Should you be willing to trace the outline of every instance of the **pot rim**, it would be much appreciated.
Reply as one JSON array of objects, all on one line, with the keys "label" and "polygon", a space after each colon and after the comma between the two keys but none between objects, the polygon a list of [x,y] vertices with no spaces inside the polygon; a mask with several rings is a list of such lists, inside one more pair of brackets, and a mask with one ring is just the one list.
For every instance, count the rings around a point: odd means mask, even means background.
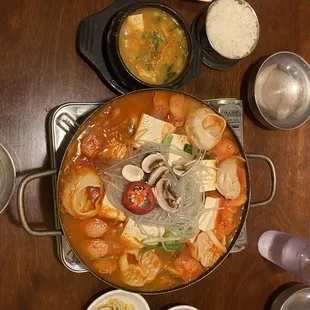
[{"label": "pot rim", "polygon": [[243,208],[239,224],[234,235],[227,248],[227,252],[220,257],[214,265],[203,273],[197,278],[189,282],[173,288],[156,291],[143,291],[132,288],[126,288],[112,283],[107,280],[102,278],[89,268],[83,261],[72,246],[63,225],[62,218],[60,212],[59,185],[59,181],[62,174],[64,163],[69,149],[75,139],[83,132],[82,128],[99,110],[104,108],[108,104],[113,104],[113,102],[127,96],[130,96],[142,92],[147,92],[162,91],[182,94],[190,97],[198,101],[212,110],[217,114],[220,115],[214,108],[208,105],[202,100],[193,95],[178,90],[174,90],[163,88],[154,88],[150,89],[142,89],[133,91],[123,95],[118,96],[110,100],[99,107],[86,118],[77,131],[76,131],[67,147],[61,162],[57,178],[57,196],[58,206],[57,211],[61,228],[64,234],[64,236],[70,245],[72,250],[89,272],[97,278],[110,286],[115,288],[143,295],[159,295],[178,291],[191,286],[197,283],[201,280],[205,278],[220,266],[223,262],[230,254],[238,238],[246,220],[249,211],[251,198],[251,185],[250,172],[247,159],[242,145],[231,127],[228,123],[226,125],[229,129],[235,139],[240,151],[241,157],[245,159],[244,165],[245,165],[246,178],[247,182],[247,200],[243,207]]}]

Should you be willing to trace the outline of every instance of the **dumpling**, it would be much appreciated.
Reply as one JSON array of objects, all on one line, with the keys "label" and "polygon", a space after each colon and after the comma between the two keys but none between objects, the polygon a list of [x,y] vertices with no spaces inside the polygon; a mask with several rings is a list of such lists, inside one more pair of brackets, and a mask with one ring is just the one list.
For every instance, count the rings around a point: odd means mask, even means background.
[{"label": "dumpling", "polygon": [[227,199],[233,199],[231,200],[238,198],[241,192],[241,185],[238,177],[237,168],[237,164],[236,159],[230,158],[232,159],[226,159],[221,162],[218,166],[216,186],[220,193]]},{"label": "dumpling", "polygon": [[190,251],[191,255],[205,267],[212,267],[221,255],[226,252],[226,247],[217,239],[212,230],[208,232],[201,232],[191,246]]},{"label": "dumpling", "polygon": [[102,195],[102,182],[99,176],[94,169],[87,166],[82,166],[76,170],[66,178],[64,178],[63,186],[60,186],[60,198],[64,208],[69,213],[74,217],[80,219],[84,219],[96,216],[97,212],[96,207],[96,202]]},{"label": "dumpling", "polygon": [[161,270],[163,266],[161,261],[157,255],[154,250],[149,251],[144,253],[138,250],[129,250],[119,258],[119,266],[122,278],[125,283],[131,286],[136,287],[141,287],[148,283],[152,282],[156,277]]},{"label": "dumpling", "polygon": [[185,127],[187,135],[191,143],[196,147],[201,150],[209,150],[213,148],[221,139],[224,131],[226,127],[226,122],[224,118],[213,112],[207,108],[199,108],[194,114],[190,115],[186,122]]}]

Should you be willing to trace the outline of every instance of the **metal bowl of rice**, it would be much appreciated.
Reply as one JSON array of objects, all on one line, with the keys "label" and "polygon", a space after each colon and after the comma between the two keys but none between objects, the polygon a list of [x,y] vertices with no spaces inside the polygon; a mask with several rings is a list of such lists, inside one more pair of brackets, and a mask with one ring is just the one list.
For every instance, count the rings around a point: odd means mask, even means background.
[{"label": "metal bowl of rice", "polygon": [[245,0],[216,0],[208,8],[206,19],[206,33],[209,44],[212,49],[213,57],[224,60],[238,60],[246,57],[252,53],[258,43],[260,31],[258,18],[253,8]]}]

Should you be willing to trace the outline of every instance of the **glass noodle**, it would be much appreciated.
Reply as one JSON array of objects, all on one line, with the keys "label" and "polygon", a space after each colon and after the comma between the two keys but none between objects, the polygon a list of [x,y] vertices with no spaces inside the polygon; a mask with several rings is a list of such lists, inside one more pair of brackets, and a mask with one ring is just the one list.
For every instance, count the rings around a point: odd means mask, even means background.
[{"label": "glass noodle", "polygon": [[[128,217],[132,219],[141,230],[147,236],[143,243],[148,244],[153,244],[157,242],[166,242],[175,241],[184,242],[196,236],[198,232],[198,225],[200,216],[204,213],[212,211],[204,209],[205,198],[205,194],[199,190],[203,186],[199,176],[202,166],[196,163],[187,174],[183,176],[179,177],[173,173],[172,168],[166,163],[170,172],[167,176],[173,183],[177,194],[181,199],[180,205],[178,211],[174,213],[169,213],[158,206],[148,214],[142,215],[136,215],[125,209],[122,203],[122,199],[125,188],[130,182],[123,178],[122,173],[122,169],[125,165],[130,164],[140,166],[142,161],[148,154],[158,152],[167,158],[168,153],[172,153],[179,156],[183,159],[191,160],[192,156],[177,147],[163,144],[154,144],[144,142],[138,154],[122,160],[102,171],[102,178],[104,182],[107,196],[112,205],[125,212]],[[158,227],[158,236],[149,235],[142,225],[154,227]],[[165,228],[166,234],[161,233],[163,228]]]}]

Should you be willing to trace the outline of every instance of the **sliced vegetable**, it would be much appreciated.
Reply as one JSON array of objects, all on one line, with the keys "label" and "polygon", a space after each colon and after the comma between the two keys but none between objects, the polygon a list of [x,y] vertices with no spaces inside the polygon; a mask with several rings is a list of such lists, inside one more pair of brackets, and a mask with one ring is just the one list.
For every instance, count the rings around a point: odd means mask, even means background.
[{"label": "sliced vegetable", "polygon": [[185,144],[184,149],[183,150],[187,153],[191,154],[192,156],[193,150],[193,146],[189,144]]},{"label": "sliced vegetable", "polygon": [[155,193],[158,205],[164,210],[170,213],[172,213],[177,212],[180,205],[181,200],[181,196],[180,198],[175,191],[174,186],[171,180],[165,177],[162,177],[157,183],[155,189]]},{"label": "sliced vegetable", "polygon": [[145,173],[150,173],[157,168],[164,165],[165,161],[165,157],[162,154],[158,153],[152,153],[154,154],[147,155],[143,160],[141,164],[141,167]]},{"label": "sliced vegetable", "polygon": [[[184,148],[182,149],[187,153],[192,154],[193,156],[196,151],[196,153],[200,151],[199,150],[191,145],[189,144],[185,144]],[[204,160],[209,159],[213,159],[216,157],[212,154],[208,154],[210,153],[205,152],[205,154],[203,158]]]},{"label": "sliced vegetable", "polygon": [[163,142],[163,144],[171,145],[173,139],[173,135],[169,133],[168,133],[165,138]]},{"label": "sliced vegetable", "polygon": [[178,243],[182,237],[180,236],[184,235],[183,236],[187,233],[192,231],[193,229],[193,228],[189,226],[189,227],[173,230],[174,229],[166,229],[164,234],[163,237],[167,239],[171,238],[173,240],[167,241],[165,241],[165,246],[169,245],[173,245]]},{"label": "sliced vegetable", "polygon": [[171,72],[171,71],[174,66],[174,64],[172,64],[168,66],[167,69],[167,73]]},{"label": "sliced vegetable", "polygon": [[166,242],[164,246],[145,246],[143,249],[145,253],[151,250],[164,250],[169,251],[184,250],[185,248],[185,244],[183,243],[168,243]]},{"label": "sliced vegetable", "polygon": [[122,203],[125,208],[129,211],[135,214],[140,215],[146,214],[152,211],[155,207],[155,198],[151,188],[147,183],[140,181],[136,182],[133,182],[128,185],[123,195]]},{"label": "sliced vegetable", "polygon": [[165,166],[160,166],[158,167],[152,171],[148,180],[148,184],[152,187],[154,187],[157,182],[158,182],[160,178],[164,177],[169,171],[167,167]]},{"label": "sliced vegetable", "polygon": [[152,41],[154,45],[154,50],[153,55],[156,56],[159,54],[159,49],[160,43],[158,38],[157,37],[156,31],[155,33],[154,30],[151,34],[152,38]]},{"label": "sliced vegetable", "polygon": [[131,182],[137,181],[141,181],[142,180],[144,176],[144,172],[143,171],[140,167],[134,165],[128,164],[130,165],[125,165],[122,170],[122,174],[125,179]]},{"label": "sliced vegetable", "polygon": [[173,72],[172,70],[174,66],[173,64],[172,64],[168,66],[167,71],[166,77],[164,82],[167,83],[168,83],[172,82],[177,74],[174,70]]},{"label": "sliced vegetable", "polygon": [[160,41],[167,43],[167,39],[166,38],[163,34],[162,32],[158,32],[157,37],[158,37]]},{"label": "sliced vegetable", "polygon": [[177,75],[177,73],[173,71],[172,71],[168,73],[167,74],[166,78],[164,82],[165,84],[169,83],[173,81]]}]

